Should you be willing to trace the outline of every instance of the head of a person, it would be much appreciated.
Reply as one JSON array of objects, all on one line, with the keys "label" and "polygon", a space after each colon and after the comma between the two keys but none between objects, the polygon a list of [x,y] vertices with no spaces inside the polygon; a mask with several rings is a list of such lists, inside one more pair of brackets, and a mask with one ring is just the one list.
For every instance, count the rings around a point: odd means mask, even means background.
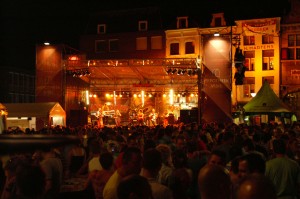
[{"label": "head of a person", "polygon": [[266,166],[266,162],[264,158],[261,154],[257,153],[249,153],[245,155],[244,155],[239,158],[238,169],[238,175],[240,179],[241,179],[248,175],[253,173],[257,173],[264,174],[265,172]]},{"label": "head of a person", "polygon": [[162,157],[163,164],[167,165],[171,165],[172,163],[172,156],[171,158],[172,153],[171,148],[166,144],[160,144],[156,146],[156,149],[161,153]]},{"label": "head of a person", "polygon": [[125,149],[122,159],[122,166],[124,170],[126,175],[135,174],[139,174],[141,170],[142,164],[142,159],[141,150],[137,147],[129,147]]},{"label": "head of a person", "polygon": [[275,139],[273,142],[273,149],[275,154],[285,154],[286,152],[286,145],[284,140],[282,139]]},{"label": "head of a person", "polygon": [[26,164],[28,165],[23,165],[18,168],[16,175],[16,183],[17,189],[20,195],[25,198],[37,199],[42,197],[45,191],[46,181],[45,177],[45,173],[43,171],[40,166],[36,165]]},{"label": "head of a person", "polygon": [[249,138],[247,138],[247,139],[243,141],[243,147],[245,150],[245,151],[249,152],[247,151],[251,151],[255,150],[255,145],[253,140]]},{"label": "head of a person", "polygon": [[256,173],[255,174],[251,174],[244,178],[238,188],[237,193],[237,199],[275,199],[277,198],[276,194],[276,190],[272,182],[264,174],[260,174]]},{"label": "head of a person", "polygon": [[220,150],[213,150],[210,155],[208,159],[207,164],[212,164],[219,165],[225,167],[226,165],[226,153],[224,151]]},{"label": "head of a person", "polygon": [[186,150],[180,149],[176,149],[173,153],[172,158],[174,167],[177,168],[186,168],[188,163],[188,159],[187,154],[185,151]]},{"label": "head of a person", "polygon": [[184,136],[182,135],[178,135],[176,138],[176,141],[175,145],[176,143],[176,148],[179,149],[181,149],[185,147],[186,145],[186,141]]},{"label": "head of a person", "polygon": [[136,174],[132,174],[132,175],[127,176],[121,180],[117,187],[117,193],[118,199],[152,199],[152,192],[151,187],[147,179],[144,177],[140,175]]},{"label": "head of a person", "polygon": [[201,168],[198,175],[198,186],[200,194],[201,199],[230,199],[232,194],[231,193],[231,186],[232,186],[230,178],[224,167],[214,164],[208,164]]},{"label": "head of a person", "polygon": [[161,170],[162,162],[162,158],[161,154],[157,149],[153,148],[146,150],[143,155],[142,167],[152,173],[152,175],[158,175],[160,168]]},{"label": "head of a person", "polygon": [[110,170],[113,165],[114,159],[113,155],[111,155],[113,154],[109,152],[105,152],[101,154],[99,160],[100,163],[103,169],[108,170]]}]

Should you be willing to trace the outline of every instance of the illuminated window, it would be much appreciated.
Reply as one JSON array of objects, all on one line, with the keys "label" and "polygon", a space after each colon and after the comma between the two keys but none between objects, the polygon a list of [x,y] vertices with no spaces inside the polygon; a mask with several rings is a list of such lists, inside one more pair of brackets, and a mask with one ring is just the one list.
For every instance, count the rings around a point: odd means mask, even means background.
[{"label": "illuminated window", "polygon": [[139,31],[147,31],[148,29],[148,22],[146,21],[139,21],[138,27],[139,29]]},{"label": "illuminated window", "polygon": [[255,37],[253,36],[244,36],[243,39],[244,45],[255,45]]},{"label": "illuminated window", "polygon": [[263,66],[262,70],[274,70],[274,50],[264,50],[262,51],[263,57]]},{"label": "illuminated window", "polygon": [[195,47],[194,42],[186,42],[185,45],[185,54],[194,54],[195,52]]},{"label": "illuminated window", "polygon": [[147,50],[147,37],[138,37],[140,38],[136,38],[136,50]]},{"label": "illuminated window", "polygon": [[290,60],[295,60],[295,59],[299,60],[300,58],[300,34],[291,34],[293,35],[288,35],[288,47],[287,52],[289,61]]},{"label": "illuminated window", "polygon": [[246,67],[248,71],[254,71],[255,69],[255,51],[244,51],[245,60],[244,64],[245,62],[245,67]]},{"label": "illuminated window", "polygon": [[106,41],[104,40],[96,40],[95,43],[95,52],[99,53],[104,52],[106,52]]},{"label": "illuminated window", "polygon": [[119,51],[119,40],[117,39],[111,39],[113,40],[109,40],[109,51],[111,52],[115,52]]},{"label": "illuminated window", "polygon": [[251,93],[255,93],[255,77],[245,77],[243,81],[243,88],[244,92],[243,93],[243,97],[251,97]]},{"label": "illuminated window", "polygon": [[99,24],[97,27],[97,32],[98,34],[102,34],[106,33],[106,24]]},{"label": "illuminated window", "polygon": [[274,36],[272,35],[262,35],[262,44],[270,44],[274,43]]},{"label": "illuminated window", "polygon": [[170,46],[170,55],[179,55],[179,43],[171,43]]},{"label": "illuminated window", "polygon": [[152,37],[151,38],[151,49],[160,49],[164,48],[162,46],[162,36],[154,36]]}]

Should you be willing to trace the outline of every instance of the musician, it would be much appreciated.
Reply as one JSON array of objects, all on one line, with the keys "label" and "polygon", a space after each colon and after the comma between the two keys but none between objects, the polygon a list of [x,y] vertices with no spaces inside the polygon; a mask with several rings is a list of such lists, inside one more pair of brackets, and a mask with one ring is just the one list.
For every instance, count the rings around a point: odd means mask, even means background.
[{"label": "musician", "polygon": [[157,124],[157,119],[158,115],[155,110],[156,109],[152,109],[151,113],[149,114],[150,120],[153,126],[156,126]]},{"label": "musician", "polygon": [[103,115],[102,110],[100,107],[97,112],[97,116],[96,114],[98,121],[98,128],[104,127],[103,126]]},{"label": "musician", "polygon": [[119,110],[118,109],[115,111],[115,115],[114,119],[115,117],[115,122],[117,127],[121,126],[121,116],[122,116]]},{"label": "musician", "polygon": [[107,117],[106,112],[110,110],[108,105],[105,103],[102,108],[103,119],[103,123],[104,125],[108,124],[108,115]]},{"label": "musician", "polygon": [[103,111],[109,111],[110,110],[109,106],[105,103],[102,108]]},{"label": "musician", "polygon": [[142,109],[140,109],[137,116],[138,116],[138,124],[140,125],[144,125],[144,114]]}]

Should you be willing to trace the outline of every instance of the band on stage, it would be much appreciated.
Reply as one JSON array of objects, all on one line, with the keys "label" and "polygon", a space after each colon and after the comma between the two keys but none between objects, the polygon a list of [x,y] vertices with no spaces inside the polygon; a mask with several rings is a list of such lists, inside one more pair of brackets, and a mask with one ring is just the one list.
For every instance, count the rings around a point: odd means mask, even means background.
[{"label": "band on stage", "polygon": [[[141,109],[140,109],[136,112],[134,112],[129,115],[129,119],[128,123],[131,125],[140,125],[155,126],[159,124],[168,125],[168,114],[159,117],[159,115],[154,108],[152,109],[151,109],[150,113],[145,113],[145,110]],[[100,129],[106,125],[109,125],[122,126],[121,123],[126,121],[122,121],[122,115],[119,109],[114,110],[110,110],[110,107],[106,104],[105,104],[100,108],[98,108],[98,110],[96,114],[97,120],[97,125]]]}]

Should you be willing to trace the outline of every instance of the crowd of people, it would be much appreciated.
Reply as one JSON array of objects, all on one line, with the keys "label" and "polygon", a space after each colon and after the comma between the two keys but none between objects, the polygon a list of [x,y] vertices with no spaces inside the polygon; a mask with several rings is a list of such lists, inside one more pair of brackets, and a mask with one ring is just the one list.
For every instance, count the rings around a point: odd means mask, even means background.
[{"label": "crowd of people", "polygon": [[262,198],[275,199],[295,199],[300,197],[300,122],[295,122],[288,125],[273,123],[264,123],[260,125],[252,125],[228,123],[207,123],[200,125],[195,124],[161,125],[149,126],[143,125],[107,127],[100,128],[94,127],[59,127],[37,131],[31,130],[23,131],[6,131],[5,134],[36,134],[77,135],[82,143],[34,151],[30,153],[9,154],[6,162],[2,157],[1,199],[18,198],[60,198],[60,186],[63,180],[75,176],[86,177],[85,189],[86,197],[90,198],[119,199],[140,198],[169,199],[258,199]]}]

